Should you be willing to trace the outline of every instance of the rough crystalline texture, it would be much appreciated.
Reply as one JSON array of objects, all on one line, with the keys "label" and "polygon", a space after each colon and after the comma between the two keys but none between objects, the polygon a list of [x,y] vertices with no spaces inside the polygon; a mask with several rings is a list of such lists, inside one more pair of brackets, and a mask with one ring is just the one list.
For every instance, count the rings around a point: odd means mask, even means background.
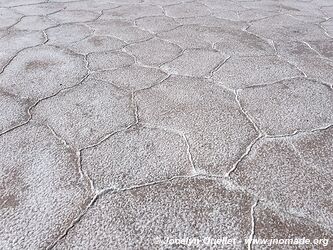
[{"label": "rough crystalline texture", "polygon": [[[229,166],[236,162],[239,157],[246,151],[246,148],[257,135],[257,133],[251,123],[241,111],[235,99],[234,94],[221,88],[205,79],[186,77],[172,76],[161,84],[137,95],[137,101],[139,108],[139,119],[144,123],[148,123],[160,127],[176,131],[181,134],[185,134],[188,138],[195,165],[198,170],[213,174],[225,174]],[[236,126],[238,130],[233,130]]]},{"label": "rough crystalline texture", "polygon": [[[333,249],[333,188],[333,4],[331,0],[0,0],[0,249],[85,249],[280,249]],[[306,238],[312,241],[307,245],[258,244],[253,240]]]},{"label": "rough crystalline texture", "polygon": [[98,70],[115,69],[126,66],[128,66],[134,63],[134,58],[129,55],[125,53],[121,52],[106,51],[108,52],[102,51],[104,52],[98,52],[89,54],[87,58],[87,59],[89,63],[89,68],[92,70]]},{"label": "rough crystalline texture", "polygon": [[[168,249],[176,246],[169,243],[168,238],[173,239],[187,237],[184,235],[191,235],[191,237],[203,239],[202,237],[218,238],[222,236],[237,239],[236,245],[230,245],[228,249],[241,248],[242,244],[241,240],[249,236],[251,225],[251,210],[252,200],[247,194],[227,188],[221,183],[210,180],[194,179],[175,180],[158,185],[154,185],[103,196],[85,216],[80,224],[59,244],[57,249],[85,248],[94,249],[106,249],[111,245],[118,249],[130,248],[154,249],[159,248]],[[199,246],[206,247],[202,242]]]},{"label": "rough crystalline texture", "polygon": [[50,126],[62,137],[71,144],[81,148],[96,143],[100,140],[107,134],[126,127],[135,121],[132,113],[131,106],[130,97],[110,84],[104,82],[93,80],[89,80],[76,88],[65,91],[46,102],[42,102],[36,109],[35,114],[35,119],[43,122]]},{"label": "rough crystalline texture", "polygon": [[119,39],[113,37],[103,36],[92,36],[94,37],[89,37],[87,38],[71,44],[69,47],[72,50],[80,54],[87,54],[95,52],[101,52],[115,50],[121,49],[125,44],[124,42]]},{"label": "rough crystalline texture", "polygon": [[109,10],[104,11],[103,15],[100,19],[116,19],[120,18],[121,19],[125,19],[129,20],[147,16],[158,16],[163,15],[163,9],[158,6],[152,5],[138,4],[136,5],[128,5],[120,6],[120,7]]},{"label": "rough crystalline texture", "polygon": [[0,76],[0,87],[7,92],[26,98],[40,99],[54,94],[65,87],[70,87],[78,83],[86,73],[85,63],[83,56],[71,53],[71,51],[56,48],[49,46],[42,46],[25,50],[18,54],[8,66],[5,71]]},{"label": "rough crystalline texture", "polygon": [[160,32],[169,30],[174,28],[178,26],[179,24],[172,18],[164,16],[153,16],[151,17],[150,16],[146,17],[138,18],[136,21],[136,25],[143,29],[147,30],[151,32]]},{"label": "rough crystalline texture", "polygon": [[44,125],[32,124],[19,128],[0,137],[1,171],[1,208],[0,219],[1,249],[44,249],[55,240],[77,215],[85,202],[85,186],[80,176],[77,157],[75,152],[68,148],[52,134],[50,130]]},{"label": "rough crystalline texture", "polygon": [[43,34],[39,31],[18,31],[4,31],[3,34],[0,30],[0,47],[2,48],[0,52],[0,72],[2,72],[19,52],[22,50],[42,44],[44,41]]},{"label": "rough crystalline texture", "polygon": [[13,95],[3,92],[4,93],[0,93],[0,106],[2,107],[6,107],[0,114],[0,133],[2,133],[22,123],[23,123],[29,119],[29,116],[27,112],[28,109],[32,104],[30,100],[24,99],[23,100],[14,95]]},{"label": "rough crystalline texture", "polygon": [[91,75],[93,79],[94,78],[109,82],[121,88],[129,90],[138,90],[151,87],[166,78],[167,74],[158,69],[154,68],[144,67],[135,65],[131,65],[131,66],[119,68],[114,70],[107,70],[95,73]]},{"label": "rough crystalline texture", "polygon": [[135,56],[140,63],[151,66],[158,66],[162,64],[170,61],[174,59],[181,54],[181,48],[178,46],[169,42],[159,39],[155,38],[144,42],[131,45],[126,48],[127,51]]},{"label": "rough crystalline texture", "polygon": [[222,63],[228,58],[227,56],[215,51],[207,50],[192,49],[190,50],[186,50],[181,56],[170,62],[163,65],[161,68],[166,71],[170,74],[176,74],[201,77],[199,76],[206,76]]},{"label": "rough crystalline texture", "polygon": [[49,44],[59,46],[65,46],[77,41],[79,41],[85,38],[86,38],[92,34],[92,31],[86,25],[74,23],[70,23],[66,24],[62,24],[64,25],[54,27],[47,30],[47,35],[49,39]]},{"label": "rough crystalline texture", "polygon": [[[332,232],[317,225],[313,225],[306,220],[302,220],[301,218],[293,217],[285,213],[278,212],[271,208],[263,205],[258,205],[255,210],[255,215],[254,213],[256,228],[256,234],[253,240],[261,241],[259,240],[274,239],[285,239],[285,243],[289,239],[304,239],[304,235],[312,244],[311,245],[315,248],[319,247],[325,249],[329,249],[333,247],[333,244],[331,240],[333,236]],[[281,245],[283,245],[283,249],[295,249],[295,245],[291,244],[281,244],[273,243],[270,245],[253,245],[253,249],[281,249]],[[311,244],[304,244],[299,246],[309,245]],[[322,242],[318,243],[321,238]],[[315,243],[317,239],[317,244]]]},{"label": "rough crystalline texture", "polygon": [[46,17],[42,16],[26,16],[21,19],[20,22],[15,25],[15,28],[19,30],[42,30],[56,26],[56,22],[55,22],[51,20]]},{"label": "rough crystalline texture", "polygon": [[240,102],[244,108],[255,120],[259,127],[268,134],[273,135],[278,135],[291,134],[297,131],[304,131],[328,126],[333,123],[333,93],[328,86],[315,81],[304,78],[296,78],[289,80],[284,80],[274,84],[263,86],[245,89],[239,92]]},{"label": "rough crystalline texture", "polygon": [[229,59],[227,63],[223,65],[215,72],[213,77],[215,81],[219,82],[223,85],[233,89],[237,89],[252,86],[258,85],[262,85],[268,83],[273,83],[276,81],[286,78],[290,78],[304,75],[294,66],[288,63],[281,60],[275,56],[263,56],[261,57],[234,57]]},{"label": "rough crystalline texture", "polygon": [[90,27],[95,30],[95,34],[97,35],[110,36],[118,38],[128,43],[143,41],[147,39],[152,38],[152,34],[151,34],[147,31],[138,28],[134,26],[133,27],[133,23],[125,20],[113,19],[109,19],[111,20],[98,20],[95,22],[88,23],[89,27]]},{"label": "rough crystalline texture", "polygon": [[193,174],[193,171],[190,159],[187,154],[187,147],[186,142],[182,136],[171,131],[164,130],[153,128],[140,128],[125,132],[118,133],[110,139],[95,147],[84,150],[82,164],[92,178],[96,180],[96,185],[99,189],[103,189],[111,187],[116,188],[120,188],[142,184],[171,178],[175,176],[181,176]]},{"label": "rough crystalline texture", "polygon": [[238,184],[244,186],[256,194],[270,201],[276,206],[295,216],[305,218],[316,223],[324,225],[328,228],[333,228],[333,220],[332,187],[331,180],[333,176],[332,172],[333,158],[333,149],[332,145],[333,137],[333,128],[308,134],[303,134],[297,135],[289,139],[264,139],[260,141],[253,148],[250,154],[241,162],[231,178],[236,180]]},{"label": "rough crystalline texture", "polygon": [[[330,47],[321,49],[315,46],[318,40],[314,40],[313,42],[309,41],[305,42],[296,41],[288,42],[285,41],[277,43],[276,46],[278,54],[280,55],[299,68],[306,76],[320,80],[329,83],[333,83],[333,74],[332,70],[333,64],[332,60],[329,59]],[[328,42],[332,45],[332,39]],[[323,42],[327,43],[326,41]]]}]

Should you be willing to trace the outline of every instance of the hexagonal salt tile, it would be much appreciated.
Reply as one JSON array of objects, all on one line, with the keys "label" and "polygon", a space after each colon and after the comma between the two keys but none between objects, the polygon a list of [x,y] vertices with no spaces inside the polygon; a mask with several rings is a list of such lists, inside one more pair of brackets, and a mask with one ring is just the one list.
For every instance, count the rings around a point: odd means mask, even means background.
[{"label": "hexagonal salt tile", "polygon": [[22,30],[44,30],[51,27],[56,26],[56,23],[46,17],[42,16],[26,16],[22,18],[22,19],[19,23],[15,25],[15,29]]},{"label": "hexagonal salt tile", "polygon": [[137,129],[118,133],[114,135],[107,140],[95,147],[86,149],[82,153],[82,165],[89,175],[94,181],[98,189],[115,188],[115,189],[150,183],[167,179],[177,176],[192,175],[192,167],[188,156],[186,143],[182,136],[168,131],[151,128],[139,128]]},{"label": "hexagonal salt tile", "polygon": [[[333,236],[331,232],[327,229],[323,228],[319,225],[297,217],[288,215],[287,213],[278,212],[264,205],[260,205],[255,208],[255,213],[254,217],[255,221],[255,232],[254,239],[258,241],[268,239],[286,239],[279,242],[288,242],[289,239],[296,243],[298,238],[299,244],[284,244],[283,248],[290,246],[289,249],[306,247],[313,248],[329,248],[333,247],[333,244],[330,240]],[[281,244],[276,244],[271,241],[271,245],[261,245],[253,244],[254,249],[281,249]],[[309,242],[302,243],[303,240]]]},{"label": "hexagonal salt tile", "polygon": [[237,160],[245,151],[247,146],[257,137],[257,133],[252,125],[246,118],[238,106],[233,94],[216,85],[210,81],[200,78],[172,76],[162,83],[147,90],[140,92],[136,95],[140,121],[159,127],[177,131],[187,135],[195,166],[198,171],[205,171],[211,174],[223,175]]},{"label": "hexagonal salt tile", "polygon": [[270,85],[244,89],[239,92],[239,96],[240,102],[244,109],[252,116],[259,127],[268,134],[273,135],[278,135],[291,134],[299,130],[310,130],[327,126],[333,123],[333,91],[327,86],[305,78],[295,78],[297,79],[286,80]]},{"label": "hexagonal salt tile", "polygon": [[324,58],[320,56],[313,50],[308,47],[305,43],[298,41],[285,41],[276,43],[277,52],[284,58],[295,65],[307,75],[308,77],[317,79],[323,81],[327,83],[333,83],[333,70],[332,72],[333,63],[331,60]]},{"label": "hexagonal salt tile", "polygon": [[94,78],[109,82],[121,88],[126,89],[130,91],[134,91],[150,87],[158,83],[162,80],[166,78],[167,74],[158,69],[139,66],[135,65],[130,65],[132,66],[124,67],[114,70],[110,70],[98,72],[91,74],[91,77]]},{"label": "hexagonal salt tile", "polygon": [[276,54],[274,50],[267,42],[252,34],[243,31],[235,30],[233,31],[227,31],[223,33],[223,37],[216,43],[214,47],[221,52],[226,53],[231,55],[242,56],[252,56],[271,55]]},{"label": "hexagonal salt tile", "polygon": [[47,30],[48,40],[49,38],[48,44],[60,46],[65,46],[83,39],[89,37],[93,32],[86,25],[73,23],[68,23],[70,24],[63,24],[59,26],[51,28]]},{"label": "hexagonal salt tile", "polygon": [[67,2],[63,4],[66,6],[66,10],[82,10],[99,12],[110,9],[119,7],[119,4],[115,3],[115,1],[110,2],[109,0],[91,0],[87,1],[79,1]]},{"label": "hexagonal salt tile", "polygon": [[42,32],[36,31],[20,31],[14,30],[12,31],[11,31],[5,36],[0,39],[0,46],[2,49],[3,53],[9,52],[10,53],[15,55],[18,51],[23,49],[26,48],[36,46],[43,43],[45,39]]},{"label": "hexagonal salt tile", "polygon": [[[312,134],[302,134],[286,139],[268,139],[262,140],[255,144],[249,154],[238,166],[235,172],[231,174],[231,178],[241,185],[257,195],[290,214],[319,223],[332,229],[333,223],[332,217],[333,213],[332,196],[333,190],[331,182],[333,175],[332,168],[327,166],[325,163],[331,163],[333,156],[332,142],[333,138],[333,129],[330,128],[325,130],[311,133]],[[316,163],[317,157],[323,157],[321,161]],[[312,162],[307,160],[312,158]]]},{"label": "hexagonal salt tile", "polygon": [[146,65],[154,66],[158,66],[171,60],[176,58],[181,52],[181,48],[176,45],[157,38],[155,38],[147,41],[130,45],[126,47],[126,51],[128,51],[132,54],[142,63]]},{"label": "hexagonal salt tile", "polygon": [[318,40],[327,38],[322,30],[317,25],[301,21],[287,15],[278,15],[267,18],[253,22],[253,24],[247,29],[251,32],[273,40],[285,40],[289,41],[298,40],[311,40],[318,39]]},{"label": "hexagonal salt tile", "polygon": [[16,31],[10,31],[4,35],[0,37],[0,46],[2,49],[0,52],[0,72],[2,72],[5,67],[8,66],[9,62],[16,56],[18,52],[26,48],[33,47],[43,43],[44,41],[44,37],[42,33],[43,32],[35,31],[20,31],[14,30]]},{"label": "hexagonal salt tile", "polygon": [[[208,31],[210,27],[211,30],[220,30],[221,33],[224,33],[225,30],[231,31],[243,29],[247,27],[248,25],[244,22],[235,21],[224,19],[218,18],[211,15],[207,16],[191,17],[184,18],[180,18],[174,19],[179,23],[180,23],[184,25],[197,25],[202,28],[206,28]],[[222,36],[223,38],[223,34],[219,34]]]},{"label": "hexagonal salt tile", "polygon": [[318,40],[314,41],[310,41],[308,42],[311,46],[313,48],[317,51],[323,56],[330,59],[331,60],[333,60],[333,41],[331,40]]},{"label": "hexagonal salt tile", "polygon": [[87,56],[87,59],[89,63],[89,68],[92,70],[97,70],[116,69],[122,67],[128,66],[134,63],[134,58],[126,53],[122,52],[104,51],[106,52],[100,52],[92,53]]},{"label": "hexagonal salt tile", "polygon": [[179,24],[172,18],[165,16],[146,16],[148,17],[143,17],[135,20],[136,25],[143,29],[147,30],[151,32],[155,32],[156,33],[169,30],[174,28],[178,26]]},{"label": "hexagonal salt tile", "polygon": [[4,108],[1,109],[0,118],[0,134],[24,122],[28,120],[29,116],[27,113],[27,109],[33,104],[31,101],[27,100],[22,100],[16,96],[7,93],[0,90],[0,106]]},{"label": "hexagonal salt tile", "polygon": [[32,5],[23,5],[15,7],[13,7],[13,9],[20,13],[24,14],[26,16],[30,16],[28,15],[34,16],[43,15],[47,15],[55,12],[65,8],[64,4],[60,3],[44,2],[45,3],[41,3]]},{"label": "hexagonal salt tile", "polygon": [[194,178],[192,179],[180,179],[156,185],[148,186],[117,193],[103,195],[66,237],[60,241],[56,249],[66,249],[75,247],[84,248],[113,248],[122,249],[131,248],[154,249],[166,249],[175,248],[179,249],[180,245],[173,244],[172,239],[179,239],[189,237],[200,239],[200,244],[191,246],[201,248],[212,248],[210,239],[220,239],[224,237],[234,240],[229,247],[240,249],[244,247],[242,241],[250,236],[251,226],[251,199],[247,194],[230,189],[217,181]]},{"label": "hexagonal salt tile", "polygon": [[0,29],[5,29],[12,26],[13,25],[19,21],[21,17],[22,16],[10,9],[4,8],[0,8]]},{"label": "hexagonal salt tile", "polygon": [[86,185],[80,177],[76,154],[57,139],[47,127],[33,123],[28,124],[0,136],[0,153],[1,157],[0,168],[1,183],[0,187],[1,193],[1,207],[0,220],[1,246],[5,249],[45,249],[60,236],[78,214],[85,203],[88,194]]},{"label": "hexagonal salt tile", "polygon": [[40,3],[40,0],[2,0],[1,3],[1,7],[12,7],[22,5],[32,5]]},{"label": "hexagonal salt tile", "polygon": [[259,57],[232,57],[215,72],[214,71],[213,79],[216,81],[229,88],[236,89],[243,88],[251,86],[267,84],[271,83],[287,78],[298,77],[303,75],[296,67],[287,62],[283,61],[276,56],[261,56]]},{"label": "hexagonal salt tile", "polygon": [[62,23],[62,24],[66,23],[79,22],[85,22],[92,21],[101,15],[97,12],[90,11],[84,10],[62,10],[60,11],[49,15],[49,17],[53,20],[54,20],[58,23]]},{"label": "hexagonal salt tile", "polygon": [[103,138],[107,134],[128,126],[134,122],[134,115],[132,110],[130,97],[120,91],[110,84],[91,79],[86,81],[82,84],[70,90],[63,92],[52,98],[40,103],[36,108],[34,112],[34,119],[35,119],[51,126],[55,131],[58,134],[68,142],[78,148],[82,148],[95,143]]},{"label": "hexagonal salt tile", "polygon": [[18,54],[8,66],[4,72],[0,76],[0,87],[6,91],[20,96],[24,98],[37,99],[43,98],[54,94],[64,87],[69,87],[79,83],[80,81],[86,73],[85,63],[83,57],[72,53],[68,51],[48,46],[41,47],[37,47],[25,50]]},{"label": "hexagonal salt tile", "polygon": [[121,48],[126,44],[124,42],[116,38],[108,36],[93,36],[74,43],[67,47],[69,48],[77,53],[83,54],[87,54],[95,52],[99,52],[122,49]]},{"label": "hexagonal salt tile", "polygon": [[199,2],[203,3],[213,11],[216,9],[220,10],[235,11],[240,11],[246,9],[241,5],[244,4],[237,1],[226,0],[222,1],[218,0],[199,0]]},{"label": "hexagonal salt tile", "polygon": [[[240,29],[240,27],[234,28],[228,24],[232,21],[223,20],[223,24],[217,24],[212,26],[201,26],[197,24],[188,24],[181,26],[169,31],[163,32],[158,34],[158,37],[172,42],[180,46],[185,49],[188,48],[204,48],[211,49],[215,43],[222,41],[225,39],[228,33],[238,33],[237,29]],[[223,51],[224,53],[228,53],[228,51]]]},{"label": "hexagonal salt tile", "polygon": [[162,65],[161,68],[162,69],[170,74],[175,74],[200,77],[201,76],[209,76],[210,71],[211,72],[228,58],[228,56],[212,50],[196,49],[188,49],[190,50],[185,50],[183,54],[179,57],[172,61]]},{"label": "hexagonal salt tile", "polygon": [[184,49],[195,48],[211,48],[211,47],[213,43],[210,39],[205,36],[209,28],[207,27],[202,27],[195,25],[183,25],[169,31],[163,32],[158,34],[158,38],[159,37],[163,39],[174,43],[178,45]]},{"label": "hexagonal salt tile", "polygon": [[184,3],[167,6],[164,7],[165,11],[167,15],[175,18],[190,17],[202,16],[209,15],[210,13],[209,9],[205,6],[199,3],[193,2],[189,2],[191,3]]},{"label": "hexagonal salt tile", "polygon": [[120,39],[125,42],[130,43],[136,42],[148,39],[152,37],[152,33],[151,35],[148,31],[145,31],[134,26],[134,23],[124,20],[120,20],[114,19],[116,20],[99,20],[95,22],[89,23],[89,26],[93,28],[95,31],[94,35],[108,36],[112,36],[116,38]]},{"label": "hexagonal salt tile", "polygon": [[128,19],[134,19],[146,16],[159,16],[163,15],[163,9],[159,7],[154,5],[140,4],[136,4],[132,5],[124,5],[117,8],[112,9],[104,11],[102,16],[101,19],[117,19],[121,18]]}]

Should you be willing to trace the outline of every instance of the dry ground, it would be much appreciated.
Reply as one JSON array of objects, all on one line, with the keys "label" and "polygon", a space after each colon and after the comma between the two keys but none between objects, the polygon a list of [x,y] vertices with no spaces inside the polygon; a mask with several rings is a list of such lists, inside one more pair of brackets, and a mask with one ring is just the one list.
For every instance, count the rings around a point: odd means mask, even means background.
[{"label": "dry ground", "polygon": [[[323,249],[324,245],[256,245],[251,239],[318,238],[332,239],[333,232],[333,88],[333,0],[184,0],[89,0],[85,1],[39,0],[0,0],[0,249],[207,249]],[[213,241],[222,238],[233,240],[229,245]],[[194,246],[188,246],[191,239],[199,239]],[[332,242],[325,249],[333,249]]]}]

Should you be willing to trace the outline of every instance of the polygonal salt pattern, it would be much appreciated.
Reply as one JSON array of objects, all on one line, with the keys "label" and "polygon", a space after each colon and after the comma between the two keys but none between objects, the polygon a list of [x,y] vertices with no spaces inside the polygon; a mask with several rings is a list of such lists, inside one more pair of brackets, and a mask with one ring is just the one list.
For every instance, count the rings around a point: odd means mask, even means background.
[{"label": "polygonal salt pattern", "polygon": [[64,24],[65,23],[85,22],[91,21],[99,17],[101,15],[97,12],[95,12],[83,10],[62,10],[60,11],[49,15],[50,18],[58,23]]},{"label": "polygonal salt pattern", "polygon": [[21,17],[22,16],[12,10],[5,8],[1,8],[0,11],[0,29],[8,28],[12,26],[18,22],[20,19]]},{"label": "polygonal salt pattern", "polygon": [[310,41],[308,42],[312,48],[319,52],[320,55],[327,58],[331,60],[333,60],[333,40],[324,40],[320,41],[316,40],[318,41]]},{"label": "polygonal salt pattern", "polygon": [[[254,239],[258,240],[258,241],[271,238],[278,239],[296,239],[300,239],[299,243],[300,242],[304,241],[304,243],[300,244],[301,246],[305,244],[309,247],[316,248],[320,247],[327,248],[331,248],[333,243],[329,240],[333,238],[332,232],[314,223],[309,222],[296,217],[293,217],[285,213],[282,213],[259,203],[259,205],[255,209],[255,232]],[[281,249],[281,245],[276,244],[270,245],[259,245],[253,244],[254,249]],[[295,245],[290,245],[288,249],[293,249]],[[321,243],[318,242],[321,240]]]},{"label": "polygonal salt pattern", "polygon": [[47,30],[47,34],[48,38],[49,39],[48,44],[59,46],[65,46],[70,44],[81,40],[90,36],[93,32],[89,28],[87,25],[74,23],[70,23],[66,24],[63,24],[59,26],[53,27]]},{"label": "polygonal salt pattern", "polygon": [[[108,0],[91,0],[89,1],[75,1],[67,2],[63,4],[65,6],[66,10],[81,10],[98,12],[102,12],[102,11],[111,9],[116,8],[120,6],[121,5],[115,2],[117,1],[113,1],[111,2]],[[124,0],[123,3],[126,3],[126,1]]]},{"label": "polygonal salt pattern", "polygon": [[248,31],[273,40],[285,40],[289,41],[302,40],[312,40],[317,39],[319,40],[327,38],[325,35],[324,31],[314,24],[309,23],[305,25],[304,22],[292,17],[288,15],[278,15],[256,21],[248,28]]},{"label": "polygonal salt pattern", "polygon": [[62,3],[56,2],[58,3],[47,2],[43,2],[45,3],[41,3],[32,5],[26,4],[28,5],[19,5],[16,7],[11,8],[19,13],[21,13],[26,16],[32,15],[30,16],[41,16],[50,14],[61,10],[65,8],[65,7]]},{"label": "polygonal salt pattern", "polygon": [[175,28],[180,25],[172,18],[165,16],[146,16],[148,17],[137,18],[135,22],[137,26],[150,32],[161,32],[170,30]]},{"label": "polygonal salt pattern", "polygon": [[66,50],[48,46],[42,46],[29,49],[23,51],[16,56],[0,76],[0,88],[4,89],[6,92],[14,94],[24,98],[39,99],[56,94],[60,90],[65,87],[70,87],[79,83],[79,82],[87,72],[83,56],[78,55]]},{"label": "polygonal salt pattern", "polygon": [[172,5],[164,7],[165,11],[167,15],[176,18],[180,18],[198,16],[205,16],[210,14],[210,13],[209,9],[205,6],[201,4],[199,4],[195,2],[192,2],[188,3],[183,3],[176,5]]},{"label": "polygonal salt pattern", "polygon": [[1,7],[13,7],[23,5],[32,5],[37,4],[41,2],[40,0],[2,0],[1,3]]},{"label": "polygonal salt pattern", "polygon": [[88,174],[96,182],[96,187],[100,189],[111,188],[115,189],[133,186],[171,178],[175,176],[184,176],[193,174],[190,159],[188,159],[186,142],[182,136],[169,131],[153,128],[143,128],[133,129],[129,131],[117,133],[106,141],[95,147],[84,150],[82,154],[82,166],[86,169]]},{"label": "polygonal salt pattern", "polygon": [[15,26],[14,25],[15,29],[22,30],[44,30],[57,25],[57,23],[53,21],[46,17],[42,16],[24,16]]},{"label": "polygonal salt pattern", "polygon": [[103,11],[103,17],[102,15],[101,19],[125,19],[129,20],[147,16],[158,16],[163,15],[163,11],[162,8],[154,5],[137,4],[139,5],[124,5],[117,8],[112,9]]},{"label": "polygonal salt pattern", "polygon": [[0,174],[2,182],[0,187],[1,193],[1,212],[0,217],[1,225],[0,229],[1,237],[1,247],[5,249],[44,249],[54,242],[63,231],[68,227],[70,223],[80,212],[88,196],[87,188],[80,176],[76,152],[68,148],[52,134],[51,130],[44,125],[31,123],[25,126],[16,129],[0,136],[1,170]]},{"label": "polygonal salt pattern", "polygon": [[29,119],[29,116],[27,112],[28,108],[32,105],[32,102],[28,100],[22,100],[16,96],[7,93],[0,90],[0,106],[2,107],[0,115],[0,134],[13,128],[23,123]]},{"label": "polygonal salt pattern", "polygon": [[329,84],[333,82],[333,70],[332,72],[333,62],[328,58],[324,57],[321,53],[328,55],[331,53],[326,51],[325,49],[315,48],[315,43],[310,41],[308,42],[293,41],[291,42],[280,42],[276,44],[277,53],[299,68],[304,74],[310,78],[318,79]]},{"label": "polygonal salt pattern", "polygon": [[94,33],[95,35],[106,36],[111,36],[119,39],[127,43],[132,43],[142,41],[144,41],[150,38],[152,38],[152,34],[147,31],[146,31],[134,26],[134,23],[126,20],[112,19],[110,20],[97,20],[96,22],[88,23],[89,26],[93,29],[94,29]]},{"label": "polygonal salt pattern", "polygon": [[88,54],[87,59],[89,64],[89,68],[92,70],[99,70],[116,69],[122,67],[128,66],[134,63],[134,58],[131,56],[123,52],[113,51],[102,51],[104,52],[99,52]]},{"label": "polygonal salt pattern", "polygon": [[110,84],[96,80],[92,79],[86,81],[78,87],[65,91],[53,98],[40,103],[35,110],[35,119],[52,127],[58,135],[65,139],[69,144],[79,148],[83,148],[98,142],[108,134],[127,127],[134,122],[134,116],[130,96],[116,88]]},{"label": "polygonal salt pattern", "polygon": [[194,164],[199,172],[206,172],[212,174],[221,175],[226,174],[228,170],[228,166],[233,165],[237,160],[246,150],[247,145],[257,137],[257,133],[252,125],[241,111],[235,99],[234,94],[229,92],[205,79],[179,76],[172,76],[162,83],[138,94],[136,100],[138,107],[139,120],[150,125],[176,131],[185,135],[188,139]]},{"label": "polygonal salt pattern", "polygon": [[[332,0],[326,0],[47,0],[0,0],[0,223],[0,249],[263,249],[332,249],[333,208],[332,204],[333,126]],[[313,243],[306,245],[256,244],[254,240],[309,238]],[[315,239],[330,239],[325,243],[313,244]],[[232,240],[225,245],[224,239]]]},{"label": "polygonal salt pattern", "polygon": [[215,43],[214,47],[222,52],[227,53],[231,55],[242,56],[255,56],[270,55],[274,55],[275,52],[272,46],[266,41],[252,34],[243,31],[239,31],[235,30],[236,31],[223,32],[223,38],[219,42]]},{"label": "polygonal salt pattern", "polygon": [[0,52],[0,72],[2,72],[6,66],[8,66],[9,62],[21,51],[28,48],[37,46],[42,44],[45,40],[44,36],[43,36],[42,32],[36,31],[18,31],[10,31],[8,32],[0,38],[0,46],[2,49]]},{"label": "polygonal salt pattern", "polygon": [[303,76],[302,72],[298,70],[295,66],[287,62],[282,60],[276,56],[263,56],[259,57],[232,57],[215,72],[213,76],[214,80],[224,86],[234,89],[238,89],[253,86],[267,84],[272,83],[278,81],[282,79]]},{"label": "polygonal salt pattern", "polygon": [[180,47],[174,44],[157,38],[154,38],[140,43],[136,43],[127,47],[126,48],[126,52],[127,51],[136,57],[139,62],[145,65],[154,66],[158,66],[162,64],[170,61],[174,59],[179,56],[182,51]]},{"label": "polygonal salt pattern", "polygon": [[125,43],[119,39],[109,36],[93,36],[87,38],[71,44],[71,45],[67,47],[69,48],[77,53],[82,54],[88,54],[96,52],[102,52],[114,50],[118,50],[125,46],[126,43]]},{"label": "polygonal salt pattern", "polygon": [[[56,249],[64,249],[76,247],[81,248],[96,248],[103,249],[112,247],[121,249],[127,247],[132,248],[155,249],[175,247],[167,238],[181,238],[185,235],[192,235],[203,240],[206,234],[213,238],[219,238],[221,234],[228,238],[235,238],[235,244],[230,245],[239,249],[243,247],[242,240],[249,237],[251,225],[251,210],[252,200],[250,196],[243,192],[231,189],[216,181],[197,178],[192,179],[179,179],[157,185],[153,185],[117,193],[111,193],[104,195],[97,201],[95,206],[83,217],[81,222],[71,231],[67,237],[60,241]],[[202,243],[198,247],[208,247]]]},{"label": "polygonal salt pattern", "polygon": [[163,64],[160,69],[162,69],[170,74],[175,74],[191,76],[198,77],[205,76],[209,76],[210,71],[211,72],[228,58],[228,56],[215,51],[210,50],[194,49],[190,49],[192,50],[187,50],[180,56],[174,60],[168,63]]},{"label": "polygonal salt pattern", "polygon": [[[333,210],[332,197],[332,188],[331,181],[333,173],[331,167],[327,168],[326,162],[330,163],[333,155],[332,144],[332,128],[329,128],[309,134],[299,134],[289,139],[285,138],[275,139],[263,139],[254,145],[249,155],[245,157],[231,177],[234,180],[240,185],[248,189],[274,205],[294,216],[307,219],[316,223],[321,224],[328,228],[332,228],[333,224],[332,217]],[[322,160],[316,164],[315,160],[319,155]],[[321,143],[317,144],[320,137]]]},{"label": "polygonal salt pattern", "polygon": [[135,65],[131,65],[126,67],[122,67],[114,70],[107,70],[98,72],[91,74],[91,77],[94,78],[109,82],[120,88],[129,90],[130,91],[135,91],[151,87],[156,84],[157,84],[167,77],[167,74],[158,69],[154,68],[144,67]]},{"label": "polygonal salt pattern", "polygon": [[244,109],[252,116],[259,127],[269,135],[280,135],[291,134],[297,131],[305,131],[328,126],[333,123],[333,91],[327,86],[315,81],[309,80],[305,78],[294,78],[296,79],[284,80],[275,84],[245,89],[239,92],[239,96],[240,102]]}]

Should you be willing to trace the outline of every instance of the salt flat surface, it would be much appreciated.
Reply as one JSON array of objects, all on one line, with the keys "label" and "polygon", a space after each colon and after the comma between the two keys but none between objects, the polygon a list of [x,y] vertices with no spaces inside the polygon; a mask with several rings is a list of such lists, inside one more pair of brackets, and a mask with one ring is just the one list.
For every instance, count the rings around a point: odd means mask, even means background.
[{"label": "salt flat surface", "polygon": [[[0,249],[295,249],[333,249],[333,230],[333,2],[329,0],[38,0],[0,0]],[[310,245],[258,245],[254,240],[308,238]],[[314,239],[331,239],[317,244]]]}]

